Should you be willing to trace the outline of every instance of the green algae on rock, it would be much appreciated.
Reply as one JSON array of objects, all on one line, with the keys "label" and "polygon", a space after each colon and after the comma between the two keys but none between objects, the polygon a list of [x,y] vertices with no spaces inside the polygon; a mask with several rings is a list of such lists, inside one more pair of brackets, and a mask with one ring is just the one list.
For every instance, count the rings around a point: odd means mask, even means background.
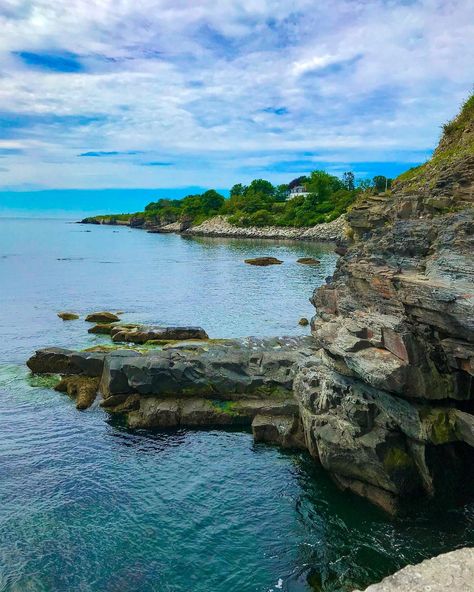
[{"label": "green algae on rock", "polygon": [[322,262],[321,261],[312,257],[301,257],[303,258],[298,258],[296,262],[300,264],[309,265],[318,265]]},{"label": "green algae on rock", "polygon": [[59,318],[65,321],[76,320],[80,318],[78,314],[70,312],[60,312],[56,314]]}]

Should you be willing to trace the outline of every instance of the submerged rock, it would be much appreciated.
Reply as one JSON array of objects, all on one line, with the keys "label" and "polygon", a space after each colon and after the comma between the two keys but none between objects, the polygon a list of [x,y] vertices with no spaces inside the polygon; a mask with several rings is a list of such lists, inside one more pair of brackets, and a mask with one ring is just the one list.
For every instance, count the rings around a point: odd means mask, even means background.
[{"label": "submerged rock", "polygon": [[298,324],[302,326],[308,326],[309,324],[309,320],[306,318],[304,317],[300,318],[300,319]]},{"label": "submerged rock", "polygon": [[101,323],[111,323],[116,322],[120,320],[116,314],[106,311],[99,312],[95,312],[90,314],[86,316],[85,320],[88,322]]},{"label": "submerged rock", "polygon": [[297,258],[297,263],[301,264],[310,265],[318,265],[321,263],[320,260],[310,257],[303,257],[298,259]]},{"label": "submerged rock", "polygon": [[65,321],[75,320],[79,319],[79,315],[75,314],[77,313],[67,312],[60,312],[56,314],[59,318]]},{"label": "submerged rock", "polygon": [[284,262],[274,257],[259,257],[257,258],[253,258],[244,260],[245,263],[250,265],[257,266],[261,266],[278,265],[283,263]]}]

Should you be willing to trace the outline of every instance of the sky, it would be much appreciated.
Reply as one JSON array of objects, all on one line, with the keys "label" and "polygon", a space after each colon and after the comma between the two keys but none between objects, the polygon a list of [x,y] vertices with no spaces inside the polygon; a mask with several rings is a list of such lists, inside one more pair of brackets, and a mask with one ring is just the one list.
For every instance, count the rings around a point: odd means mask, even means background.
[{"label": "sky", "polygon": [[280,184],[319,167],[338,175],[350,169],[360,178],[382,173],[393,176],[429,157],[439,138],[441,124],[453,117],[474,86],[474,0],[469,0],[178,0],[0,0],[0,206],[17,191],[80,189],[89,190],[174,188],[185,194],[190,186],[224,188],[259,177]]}]

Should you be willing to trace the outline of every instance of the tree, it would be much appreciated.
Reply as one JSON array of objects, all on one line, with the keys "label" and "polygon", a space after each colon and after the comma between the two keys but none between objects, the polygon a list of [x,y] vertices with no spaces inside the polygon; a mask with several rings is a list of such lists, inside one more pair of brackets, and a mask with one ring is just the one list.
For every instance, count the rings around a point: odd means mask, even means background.
[{"label": "tree", "polygon": [[390,188],[392,180],[382,175],[378,175],[373,178],[373,185],[378,194],[384,192]]},{"label": "tree", "polygon": [[273,196],[275,193],[275,189],[273,185],[268,181],[261,179],[253,180],[248,188],[248,190],[253,192],[262,194],[268,196]]},{"label": "tree", "polygon": [[225,201],[224,197],[214,190],[208,190],[200,196],[201,206],[202,212],[205,214],[216,212],[221,208]]},{"label": "tree", "polygon": [[307,192],[316,194],[318,197],[318,201],[323,201],[329,198],[332,193],[345,187],[340,179],[321,170],[316,170],[311,173],[310,180],[306,184],[306,188]]},{"label": "tree", "polygon": [[344,172],[343,175],[343,183],[346,189],[350,191],[354,191],[355,187],[355,178],[354,173],[349,171],[350,172]]},{"label": "tree", "polygon": [[230,197],[239,196],[243,195],[244,194],[247,187],[240,183],[237,184],[234,184],[232,188],[230,190]]}]

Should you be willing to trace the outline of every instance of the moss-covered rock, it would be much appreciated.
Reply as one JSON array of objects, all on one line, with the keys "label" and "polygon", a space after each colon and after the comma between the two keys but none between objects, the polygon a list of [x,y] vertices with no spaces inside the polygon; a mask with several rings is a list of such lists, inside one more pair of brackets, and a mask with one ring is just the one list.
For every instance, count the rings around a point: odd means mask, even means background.
[{"label": "moss-covered rock", "polygon": [[297,263],[307,265],[318,265],[321,263],[320,260],[310,257],[304,257],[297,259]]},{"label": "moss-covered rock", "polygon": [[244,260],[245,263],[250,265],[257,266],[262,266],[279,265],[283,263],[284,262],[274,257],[258,257],[256,258],[252,258]]},{"label": "moss-covered rock", "polygon": [[62,377],[58,384],[55,386],[55,390],[66,393],[76,399],[76,408],[79,410],[84,410],[91,406],[96,397],[99,384],[99,378],[79,375],[71,375]]},{"label": "moss-covered rock", "polygon": [[57,313],[57,315],[59,318],[65,321],[67,321],[76,320],[80,318],[78,314],[70,312],[61,312]]}]

